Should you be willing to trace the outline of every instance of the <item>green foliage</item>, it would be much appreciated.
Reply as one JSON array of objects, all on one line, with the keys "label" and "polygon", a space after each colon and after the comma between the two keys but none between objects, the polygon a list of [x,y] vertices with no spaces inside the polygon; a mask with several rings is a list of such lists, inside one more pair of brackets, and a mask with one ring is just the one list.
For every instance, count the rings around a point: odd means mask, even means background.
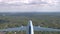
[{"label": "green foliage", "polygon": [[[38,25],[42,27],[51,28],[56,28],[60,29],[60,16],[58,16],[54,15],[56,16],[48,15],[35,14],[29,15],[31,14],[25,14],[27,15],[23,15],[15,16],[16,15],[12,16],[0,16],[0,29],[11,28],[16,27],[20,27],[22,25],[26,26],[28,22],[28,20],[32,19],[31,20],[33,21],[33,25],[38,26]],[[35,32],[35,34],[60,34],[60,32]],[[14,32],[6,32],[6,34],[14,34]],[[22,33],[22,34],[26,34],[26,32],[22,32]],[[20,34],[21,32],[16,32],[18,33],[16,34]],[[2,19],[2,23],[1,21]]]}]

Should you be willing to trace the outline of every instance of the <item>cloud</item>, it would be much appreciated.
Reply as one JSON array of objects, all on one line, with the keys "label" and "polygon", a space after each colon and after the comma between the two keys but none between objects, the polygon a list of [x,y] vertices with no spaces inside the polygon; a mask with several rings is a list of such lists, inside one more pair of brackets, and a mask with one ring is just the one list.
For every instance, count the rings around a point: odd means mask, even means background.
[{"label": "cloud", "polygon": [[30,0],[32,1],[28,0],[12,0],[8,1],[6,0],[2,0],[4,1],[0,1],[0,11],[60,11],[60,1],[59,3],[60,0]]},{"label": "cloud", "polygon": [[18,3],[23,4],[52,4],[56,3],[55,0],[0,0],[0,3],[11,4],[20,4]]},{"label": "cloud", "polygon": [[42,4],[50,6],[53,6],[59,4],[59,2],[60,0],[0,0],[0,5],[4,4],[5,5],[29,5],[33,4],[31,5],[36,4],[40,4],[41,5]]}]

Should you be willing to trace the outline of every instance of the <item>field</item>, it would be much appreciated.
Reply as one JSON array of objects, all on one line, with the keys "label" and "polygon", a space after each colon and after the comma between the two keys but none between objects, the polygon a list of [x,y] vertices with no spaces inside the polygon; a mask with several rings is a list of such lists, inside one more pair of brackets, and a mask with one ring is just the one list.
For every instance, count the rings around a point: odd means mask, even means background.
[{"label": "field", "polygon": [[[4,29],[8,28],[19,27],[23,25],[23,26],[27,26],[29,20],[32,20],[33,22],[34,27],[35,26],[39,26],[43,27],[50,28],[60,29],[60,13],[55,13],[57,12],[53,13],[41,13],[37,12],[34,12],[30,13],[0,13],[0,29]],[[60,34],[60,32],[41,32],[43,31],[37,32],[35,30],[35,34]],[[15,34],[26,34],[26,32],[24,30],[23,32],[19,31]],[[14,34],[14,32],[5,32],[5,34]]]}]

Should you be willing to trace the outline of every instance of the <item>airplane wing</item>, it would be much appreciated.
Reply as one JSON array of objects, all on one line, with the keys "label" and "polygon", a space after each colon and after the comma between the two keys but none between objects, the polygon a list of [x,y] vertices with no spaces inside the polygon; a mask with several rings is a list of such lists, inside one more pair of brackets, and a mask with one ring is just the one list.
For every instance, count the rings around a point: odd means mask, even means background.
[{"label": "airplane wing", "polygon": [[35,26],[33,26],[35,32],[36,31],[56,31],[60,32],[60,29],[59,29],[47,28]]},{"label": "airplane wing", "polygon": [[0,29],[0,32],[11,31],[25,31],[26,30],[26,26],[20,26],[22,27],[10,28],[4,29]]}]

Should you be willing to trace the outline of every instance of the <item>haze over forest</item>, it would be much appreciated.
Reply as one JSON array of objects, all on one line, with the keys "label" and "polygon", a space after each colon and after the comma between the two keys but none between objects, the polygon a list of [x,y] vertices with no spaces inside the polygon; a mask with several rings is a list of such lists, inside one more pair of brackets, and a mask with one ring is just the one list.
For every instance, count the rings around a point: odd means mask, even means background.
[{"label": "haze over forest", "polygon": [[[0,12],[0,29],[4,29],[8,28],[19,27],[23,25],[24,26],[26,26],[29,20],[31,19],[33,21],[33,25],[37,26],[46,27],[44,28],[49,28],[60,29],[60,12],[28,12],[22,13],[24,12],[20,13],[22,12],[18,13],[20,12],[14,13],[10,12],[12,13],[6,12],[2,13],[4,12]],[[34,34],[60,34],[60,32],[43,32],[45,31],[41,32],[42,31],[36,32],[35,30]],[[17,33],[16,34],[26,34],[26,31],[24,31],[21,33],[21,31],[17,31]],[[14,34],[14,32],[5,32],[5,34]]]}]

